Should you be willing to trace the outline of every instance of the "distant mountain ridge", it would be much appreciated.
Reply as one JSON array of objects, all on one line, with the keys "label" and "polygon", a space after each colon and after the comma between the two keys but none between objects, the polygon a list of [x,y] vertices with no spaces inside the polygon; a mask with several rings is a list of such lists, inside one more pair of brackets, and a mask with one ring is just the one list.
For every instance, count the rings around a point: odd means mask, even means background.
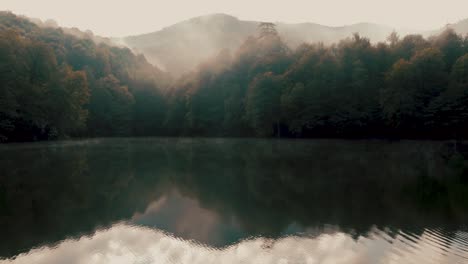
[{"label": "distant mountain ridge", "polygon": [[[257,27],[260,21],[252,21],[242,20],[230,15],[220,13],[196,17],[177,23],[154,32],[120,38],[108,38],[95,35],[90,31],[81,31],[76,28],[61,28],[67,33],[77,37],[93,39],[97,43],[104,43],[108,45],[126,46],[138,54],[142,54],[154,65],[170,73],[175,77],[188,72],[207,59],[215,55],[224,49],[236,50],[245,40],[249,36],[257,34]],[[368,38],[374,43],[384,41],[394,31],[398,32],[400,36],[411,34],[420,34],[426,37],[439,34],[449,27],[459,34],[468,35],[468,18],[452,24],[448,24],[435,30],[425,31],[420,31],[408,29],[394,28],[389,26],[370,23],[360,23],[342,26],[334,27],[309,22],[292,24],[288,23],[276,22],[278,32],[284,41],[293,49],[303,43],[312,43],[321,42],[325,44],[336,43],[357,33]],[[52,20],[43,21],[39,19],[23,17],[43,27],[58,27],[57,23]]]},{"label": "distant mountain ridge", "polygon": [[[259,21],[245,21],[226,14],[214,14],[192,18],[151,33],[126,37],[117,41],[125,44],[136,52],[144,54],[150,62],[176,75],[187,72],[207,58],[214,55],[223,49],[236,49],[248,36],[256,34]],[[293,48],[305,42],[322,42],[326,44],[333,43],[348,37],[357,32],[361,35],[370,38],[372,42],[384,41],[389,34],[396,29],[391,27],[369,23],[362,23],[339,27],[331,27],[313,23],[290,24],[286,23],[276,23],[278,32],[286,43]],[[402,34],[411,33],[408,31],[396,30]]]},{"label": "distant mountain ridge", "polygon": [[235,49],[250,35],[254,34],[258,23],[251,21],[241,21],[234,17],[220,14],[205,16],[190,19],[173,25],[152,33],[123,38],[121,42],[137,52],[144,54],[150,62],[172,73],[180,74],[189,70],[205,59],[225,48],[230,49]]},{"label": "distant mountain ridge", "polygon": [[[143,54],[150,63],[170,73],[175,77],[188,72],[207,59],[217,54],[224,49],[236,50],[245,40],[249,36],[257,34],[257,26],[261,21],[250,21],[242,20],[230,15],[220,13],[196,17],[177,23],[154,32],[120,38],[111,38],[94,35],[92,31],[82,31],[76,28],[69,28],[61,27],[64,32],[80,38],[89,38],[98,44],[103,43],[120,47],[126,46],[138,54]],[[439,34],[447,28],[452,29],[463,36],[468,34],[468,18],[452,24],[448,24],[437,29],[424,31],[397,28],[371,23],[360,23],[342,26],[334,27],[309,22],[292,24],[288,23],[276,22],[278,32],[284,41],[293,49],[303,43],[312,43],[321,42],[325,44],[336,43],[357,33],[370,39],[373,43],[385,41],[391,32],[395,31],[401,36],[409,34],[420,34],[426,37]],[[39,19],[20,16],[42,27],[49,27],[56,28],[60,26],[53,20],[42,21]]]},{"label": "distant mountain ridge", "polygon": [[[450,24],[445,27],[447,27],[452,29],[459,34],[466,35],[468,34],[468,18],[463,20],[462,20],[454,24]],[[439,32],[443,30],[445,28],[442,28]]]}]

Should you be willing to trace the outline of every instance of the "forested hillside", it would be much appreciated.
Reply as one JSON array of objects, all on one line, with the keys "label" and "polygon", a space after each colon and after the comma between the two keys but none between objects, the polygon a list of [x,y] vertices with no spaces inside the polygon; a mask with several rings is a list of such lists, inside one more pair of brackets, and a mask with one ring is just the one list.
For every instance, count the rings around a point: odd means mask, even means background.
[{"label": "forested hillside", "polygon": [[149,64],[143,56],[136,56],[129,50],[101,44],[97,45],[89,38],[80,38],[64,33],[62,29],[50,27],[40,27],[26,19],[18,17],[9,12],[0,12],[0,141],[16,141],[50,139],[67,136],[96,136],[141,135],[152,134],[160,128],[164,115],[163,89],[169,81],[165,73]]},{"label": "forested hillside", "polygon": [[[198,64],[215,55],[224,49],[237,50],[247,37],[256,34],[259,22],[242,20],[226,14],[212,14],[189,19],[150,33],[132,36],[113,40],[117,43],[126,45],[137,53],[143,53],[148,61],[166,70],[176,77],[191,70]],[[303,43],[316,43],[321,42],[329,46],[357,33],[362,37],[368,38],[372,44],[386,41],[387,36],[394,31],[401,35],[414,34],[420,34],[424,37],[438,35],[447,29],[452,29],[457,33],[463,35],[468,34],[468,18],[452,24],[442,25],[431,30],[422,30],[399,28],[371,23],[360,23],[335,27],[308,22],[304,23],[275,23],[278,32],[282,39],[291,49],[295,49]]]},{"label": "forested hillside", "polygon": [[[192,18],[151,33],[126,37],[120,40],[138,53],[142,53],[150,62],[163,68],[175,76],[188,72],[200,63],[224,49],[237,50],[248,36],[255,35],[257,31],[258,21],[247,21],[225,14],[214,14]],[[385,40],[394,28],[370,23],[362,23],[339,27],[331,27],[314,23],[300,23],[296,24],[276,23],[277,29],[283,40],[292,50],[304,42],[322,42],[326,44],[332,44],[351,35],[356,32],[369,38],[374,43]]]},{"label": "forested hillside", "polygon": [[387,137],[412,138],[468,137],[468,38],[463,38],[449,29],[436,37],[426,39],[419,35],[409,35],[400,38],[397,34],[391,34],[386,43],[371,44],[369,40],[357,34],[334,45],[304,44],[294,51],[290,51],[276,32],[267,28],[257,36],[251,37],[233,54],[223,52],[216,58],[200,66],[196,72],[179,80],[168,97],[169,107],[167,118],[167,127],[172,134],[203,135],[319,137]]},{"label": "forested hillside", "polygon": [[130,50],[96,43],[90,38],[80,38],[64,33],[60,28],[40,27],[27,20],[5,12],[0,14],[0,140],[5,141],[36,140],[75,136],[237,136],[288,137],[356,137],[439,138],[468,137],[468,38],[464,38],[449,29],[437,36],[426,39],[419,35],[400,36],[393,32],[384,43],[372,44],[369,39],[356,34],[336,44],[303,44],[293,51],[287,46],[272,23],[259,24],[257,33],[247,38],[236,52],[225,50],[174,82],[165,73],[148,63],[144,57],[134,55]]}]

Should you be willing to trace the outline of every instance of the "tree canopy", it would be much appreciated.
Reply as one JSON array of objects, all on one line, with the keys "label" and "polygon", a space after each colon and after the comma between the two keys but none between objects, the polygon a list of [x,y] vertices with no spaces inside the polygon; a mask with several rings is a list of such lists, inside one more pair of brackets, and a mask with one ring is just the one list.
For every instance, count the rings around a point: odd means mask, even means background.
[{"label": "tree canopy", "polygon": [[144,56],[134,54],[128,49],[97,42],[91,37],[70,35],[59,28],[39,26],[12,14],[3,12],[0,16],[0,141],[47,139],[70,136],[242,136],[281,137],[362,137],[435,138],[468,137],[468,40],[450,30],[426,39],[419,35],[400,36],[393,32],[386,42],[371,44],[369,39],[356,34],[335,44],[326,46],[320,43],[304,44],[292,51],[283,41],[272,23],[260,23],[258,35],[249,37],[236,51],[224,50],[189,73],[176,80],[147,62]]},{"label": "tree canopy", "polygon": [[164,104],[163,91],[170,79],[167,74],[148,63],[144,57],[135,55],[128,49],[96,43],[92,38],[83,33],[83,37],[78,37],[65,33],[62,29],[55,27],[43,27],[7,12],[0,12],[0,141],[15,141],[49,139],[70,136],[105,136],[159,133],[154,123],[163,123]]}]

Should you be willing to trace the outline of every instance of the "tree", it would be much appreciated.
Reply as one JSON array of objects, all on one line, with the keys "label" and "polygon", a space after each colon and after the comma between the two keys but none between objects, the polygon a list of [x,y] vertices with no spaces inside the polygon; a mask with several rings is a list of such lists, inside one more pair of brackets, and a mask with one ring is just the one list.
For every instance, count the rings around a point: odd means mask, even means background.
[{"label": "tree", "polygon": [[166,110],[166,103],[163,96],[159,90],[154,88],[153,85],[146,83],[133,86],[134,90],[132,94],[134,98],[133,115],[132,119],[133,123],[133,133],[138,136],[148,136],[161,135],[163,130],[164,117]]},{"label": "tree", "polygon": [[441,52],[433,48],[429,48],[417,52],[409,61],[401,60],[397,62],[387,74],[387,85],[382,94],[382,102],[383,112],[386,119],[393,127],[404,129],[415,129],[424,127],[425,119],[425,115],[428,106],[443,90],[446,86],[447,79],[444,71],[445,67]]},{"label": "tree", "polygon": [[166,74],[147,62],[144,57],[135,55],[128,49],[114,47],[104,44],[95,44],[93,34],[73,29],[69,30],[55,27],[43,27],[42,22],[36,20],[41,26],[7,12],[0,12],[0,141],[48,139],[73,135],[83,135],[85,130],[88,135],[130,135],[134,133],[149,135],[160,134],[162,130],[163,112],[165,112],[165,100],[162,92],[171,80]]},{"label": "tree", "polygon": [[445,131],[451,131],[453,134],[449,136],[460,137],[465,137],[468,132],[468,54],[459,58],[454,65],[450,77],[450,83],[448,89],[441,94],[438,98],[431,103],[428,113],[429,117],[429,124],[434,131],[439,135]]},{"label": "tree", "polygon": [[122,136],[131,134],[132,128],[131,122],[132,118],[132,109],[134,102],[134,98],[126,86],[122,86],[118,79],[117,79],[112,75],[99,79],[91,92],[90,104],[89,109],[90,113],[90,117],[88,125],[91,134],[98,136],[108,136],[117,135]]},{"label": "tree", "polygon": [[426,40],[420,35],[407,35],[393,47],[391,47],[395,58],[397,60],[401,58],[404,59],[409,60],[416,52],[421,50],[430,46],[430,43]]},{"label": "tree", "polygon": [[392,33],[387,37],[387,41],[389,42],[392,47],[393,47],[399,42],[400,38],[397,32],[396,31],[392,31]]},{"label": "tree", "polygon": [[250,125],[254,130],[256,135],[263,136],[270,136],[279,133],[280,121],[280,102],[281,86],[280,79],[272,74],[271,71],[262,75],[257,76],[249,86],[249,88],[246,100],[246,115]]},{"label": "tree", "polygon": [[391,70],[387,73],[386,86],[382,93],[382,108],[384,116],[390,126],[398,128],[412,125],[418,114],[415,93],[413,85],[414,83],[414,75],[411,73],[412,69],[411,63],[403,59],[401,59],[392,66]]},{"label": "tree", "polygon": [[274,23],[268,22],[261,22],[258,26],[259,34],[262,39],[262,37],[277,36],[278,34],[278,33],[276,29],[276,25]]},{"label": "tree", "polygon": [[303,84],[299,82],[295,84],[284,92],[281,97],[281,108],[282,118],[285,122],[292,134],[300,136],[305,128],[306,120],[304,120],[303,111],[307,106],[306,99],[306,90]]},{"label": "tree", "polygon": [[446,72],[450,72],[451,68],[458,58],[464,54],[463,39],[462,37],[455,33],[453,29],[447,29],[441,34],[434,38],[434,46],[438,48],[442,52],[443,56],[446,66]]},{"label": "tree", "polygon": [[89,101],[89,87],[88,89],[86,74],[82,71],[73,71],[68,67],[62,70],[63,78],[59,83],[60,86],[53,90],[49,96],[51,101],[49,104],[54,106],[53,112],[57,123],[57,131],[58,135],[63,136],[76,134],[86,129],[86,124],[88,116],[88,111],[85,107]]}]

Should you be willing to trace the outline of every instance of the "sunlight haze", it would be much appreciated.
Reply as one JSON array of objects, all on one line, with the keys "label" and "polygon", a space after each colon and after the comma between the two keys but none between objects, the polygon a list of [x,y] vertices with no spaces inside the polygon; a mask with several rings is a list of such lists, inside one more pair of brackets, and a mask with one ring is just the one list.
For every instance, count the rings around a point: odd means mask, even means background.
[{"label": "sunlight haze", "polygon": [[283,22],[291,23],[310,22],[331,26],[339,26],[365,22],[383,24],[398,28],[409,28],[421,30],[430,30],[439,28],[448,23],[454,23],[467,17],[468,0],[429,1],[425,0],[415,0],[411,1],[397,0],[392,1],[372,0],[340,1],[336,0],[321,1],[313,0],[270,1],[262,0],[252,1],[242,0],[234,1],[212,0],[186,1],[179,0],[163,1],[136,0],[132,1],[112,1],[108,0],[94,1],[89,0],[75,1],[51,0],[3,0],[0,4],[0,9],[45,20],[50,19],[56,20],[61,26],[92,30],[96,34],[115,37],[145,33],[154,31],[192,17],[214,13],[224,13],[232,15],[244,20]]}]

